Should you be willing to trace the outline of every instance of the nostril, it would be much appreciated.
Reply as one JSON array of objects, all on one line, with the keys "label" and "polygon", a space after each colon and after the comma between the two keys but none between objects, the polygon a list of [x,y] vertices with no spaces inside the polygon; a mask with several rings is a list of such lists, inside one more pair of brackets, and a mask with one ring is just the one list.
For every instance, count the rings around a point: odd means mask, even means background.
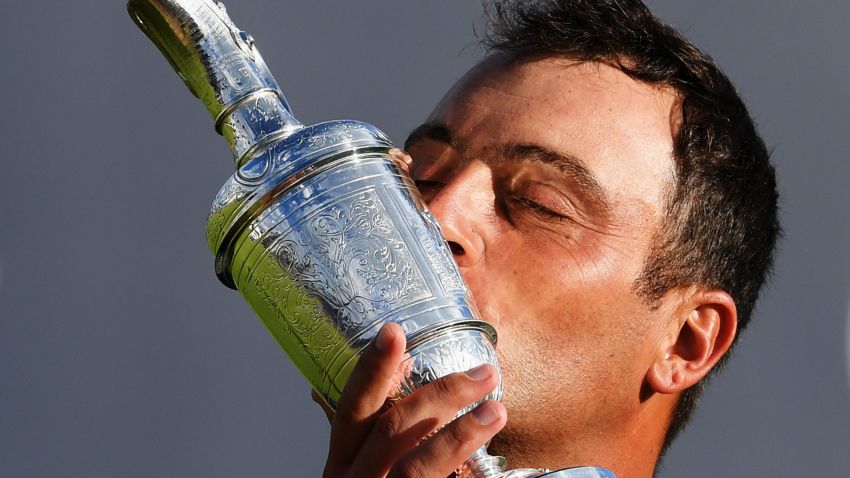
[{"label": "nostril", "polygon": [[453,241],[447,241],[448,244],[451,251],[453,255],[464,255],[465,253],[463,247],[459,244]]}]

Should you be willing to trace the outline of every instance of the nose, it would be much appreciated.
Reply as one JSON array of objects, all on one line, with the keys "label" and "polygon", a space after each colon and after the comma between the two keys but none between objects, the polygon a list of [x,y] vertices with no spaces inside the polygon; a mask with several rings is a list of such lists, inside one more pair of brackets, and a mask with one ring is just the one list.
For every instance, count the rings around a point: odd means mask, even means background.
[{"label": "nose", "polygon": [[473,266],[482,258],[485,252],[486,227],[488,218],[492,216],[494,195],[492,189],[492,179],[490,171],[482,162],[472,162],[453,172],[452,176],[430,198],[428,205],[430,210],[440,224],[441,228],[456,261],[461,268]]}]

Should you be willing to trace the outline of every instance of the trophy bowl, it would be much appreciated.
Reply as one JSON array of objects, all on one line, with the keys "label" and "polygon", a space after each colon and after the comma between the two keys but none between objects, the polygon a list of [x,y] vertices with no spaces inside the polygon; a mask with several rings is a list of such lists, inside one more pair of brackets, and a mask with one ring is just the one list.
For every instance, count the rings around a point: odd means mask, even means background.
[{"label": "trophy bowl", "polygon": [[[302,373],[330,406],[334,408],[361,351],[374,339],[383,324],[394,321],[404,329],[408,342],[406,373],[397,393],[404,394],[448,373],[464,371],[486,362],[498,366],[494,348],[495,330],[480,319],[436,223],[406,173],[406,165],[391,154],[392,146],[382,133],[367,124],[351,121],[332,121],[299,130],[249,159],[225,184],[213,204],[207,230],[210,245],[216,256],[216,272],[223,282],[239,290]],[[487,398],[500,399],[499,387]]]}]

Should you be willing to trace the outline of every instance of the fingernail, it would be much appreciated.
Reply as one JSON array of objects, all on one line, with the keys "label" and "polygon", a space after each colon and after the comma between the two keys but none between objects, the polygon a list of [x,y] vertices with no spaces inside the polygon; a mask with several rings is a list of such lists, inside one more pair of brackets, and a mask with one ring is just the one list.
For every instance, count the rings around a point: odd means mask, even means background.
[{"label": "fingernail", "polygon": [[481,425],[489,425],[499,420],[500,414],[494,406],[488,402],[486,402],[473,409],[472,413]]},{"label": "fingernail", "polygon": [[490,377],[492,373],[490,367],[485,364],[483,364],[468,371],[467,370],[467,374],[472,380],[479,381],[485,380]]},{"label": "fingernail", "polygon": [[375,340],[375,344],[378,350],[383,351],[389,350],[394,340],[393,336],[388,329],[387,325],[384,325],[380,330]]}]

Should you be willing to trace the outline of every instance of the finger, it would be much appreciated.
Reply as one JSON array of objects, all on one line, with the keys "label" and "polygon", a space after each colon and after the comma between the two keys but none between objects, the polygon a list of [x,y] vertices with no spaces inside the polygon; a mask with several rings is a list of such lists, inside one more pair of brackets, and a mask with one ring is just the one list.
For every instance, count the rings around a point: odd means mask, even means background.
[{"label": "finger", "polygon": [[344,466],[352,462],[375,419],[381,411],[390,390],[397,385],[398,378],[396,373],[405,349],[405,338],[403,330],[397,324],[389,323],[382,327],[372,344],[365,349],[344,388],[334,416],[329,449],[328,467]]},{"label": "finger", "polygon": [[387,478],[432,478],[448,476],[459,467],[477,450],[483,446],[497,433],[503,428],[507,420],[507,416],[504,405],[496,401],[488,400],[448,425],[398,461],[389,474]]},{"label": "finger", "polygon": [[334,412],[330,406],[327,403],[319,394],[315,389],[311,389],[311,399],[318,405],[319,405],[325,414],[329,422],[329,423],[333,423]]},{"label": "finger", "polygon": [[403,164],[408,174],[410,173],[410,169],[412,165],[413,160],[411,156],[403,150],[397,148],[393,148],[389,150],[389,155]]},{"label": "finger", "polygon": [[485,396],[498,385],[498,373],[492,365],[483,365],[465,373],[451,374],[421,387],[381,415],[377,420],[361,450],[351,468],[357,476],[384,476],[398,459],[417,446],[421,440],[453,419],[459,411]]}]

